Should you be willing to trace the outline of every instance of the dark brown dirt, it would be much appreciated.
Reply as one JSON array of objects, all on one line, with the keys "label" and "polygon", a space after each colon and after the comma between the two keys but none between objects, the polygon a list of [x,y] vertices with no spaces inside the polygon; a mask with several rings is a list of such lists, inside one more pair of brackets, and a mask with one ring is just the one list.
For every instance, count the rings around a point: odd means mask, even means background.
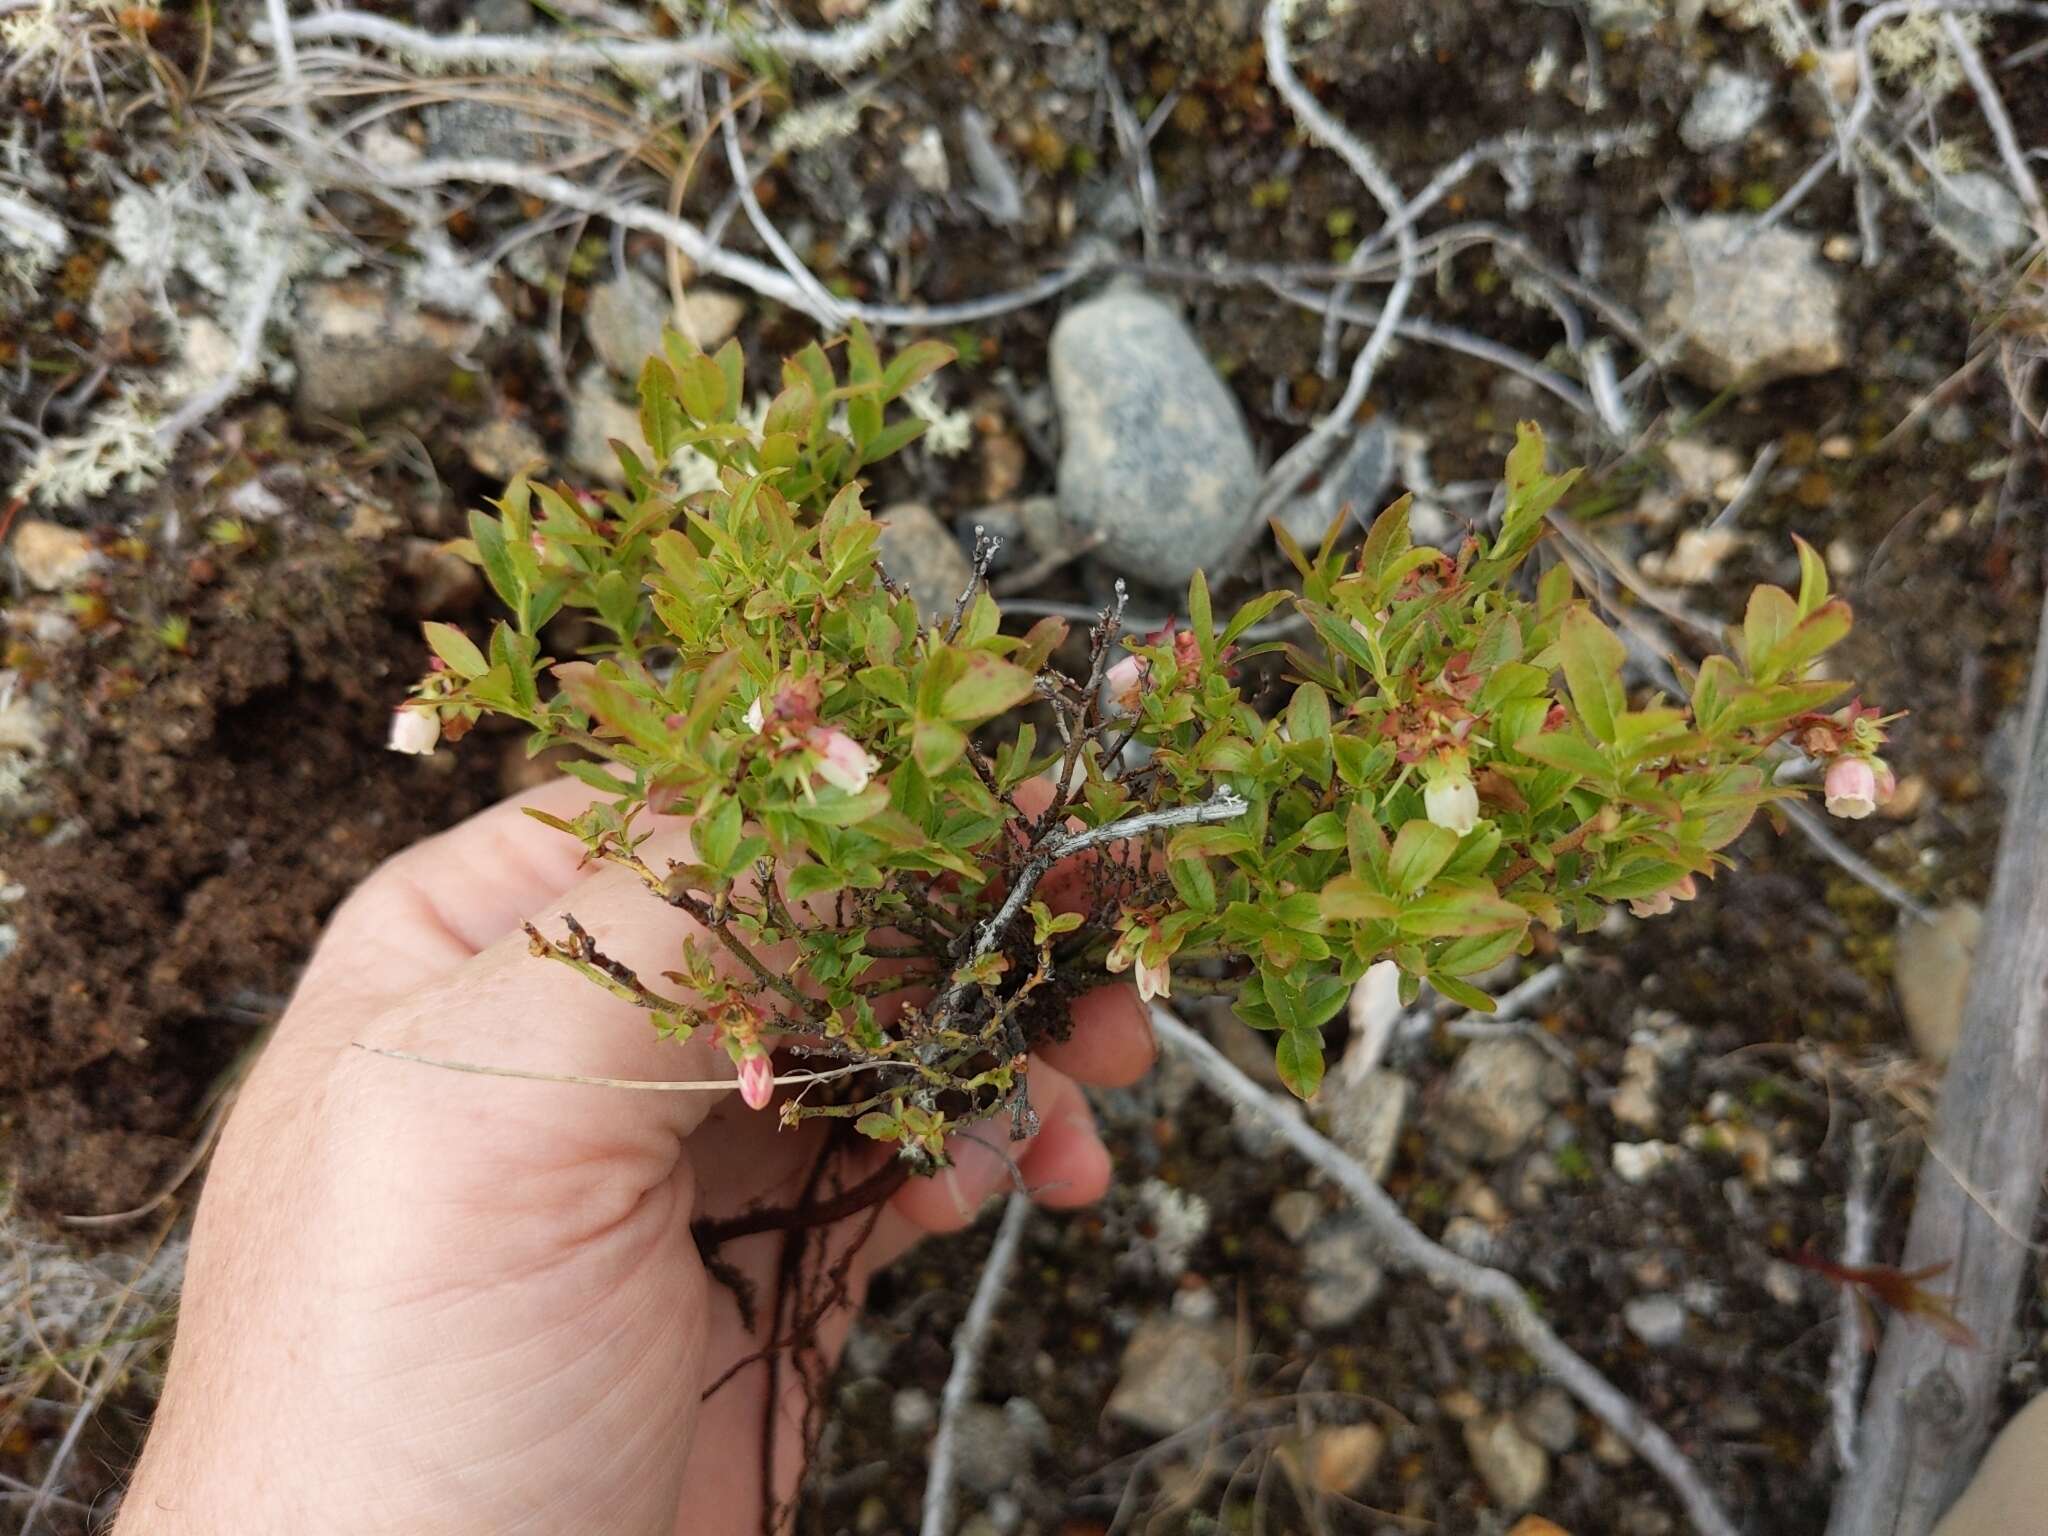
[{"label": "dark brown dirt", "polygon": [[[48,683],[66,700],[51,774],[56,801],[36,824],[8,830],[0,862],[30,895],[12,911],[22,942],[0,971],[0,1133],[28,1204],[52,1212],[108,1212],[137,1204],[186,1147],[207,1088],[256,1038],[285,995],[331,907],[384,857],[482,803],[490,791],[471,776],[393,759],[382,748],[390,707],[423,659],[416,623],[386,604],[392,583],[365,547],[316,528],[286,535],[283,548],[230,562],[204,587],[180,561],[128,565],[106,585],[107,630],[58,656]],[[169,652],[151,636],[151,614],[190,615],[189,656]]]}]

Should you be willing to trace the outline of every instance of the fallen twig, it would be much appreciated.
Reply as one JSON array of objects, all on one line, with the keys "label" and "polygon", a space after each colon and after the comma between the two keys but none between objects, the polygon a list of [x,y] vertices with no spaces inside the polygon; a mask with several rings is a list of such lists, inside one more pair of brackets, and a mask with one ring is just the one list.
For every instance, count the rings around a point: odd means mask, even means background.
[{"label": "fallen twig", "polygon": [[1213,1045],[1175,1015],[1155,1005],[1151,1015],[1160,1041],[1183,1057],[1212,1090],[1264,1123],[1277,1136],[1346,1192],[1391,1265],[1418,1273],[1432,1283],[1490,1307],[1517,1344],[1649,1463],[1669,1483],[1697,1530],[1708,1536],[1734,1536],[1737,1528],[1678,1445],[1606,1377],[1558,1337],[1533,1306],[1520,1283],[1502,1271],[1458,1257],[1427,1238],[1358,1163],[1229,1063]]},{"label": "fallen twig", "polygon": [[938,1424],[923,1501],[920,1536],[945,1536],[950,1527],[960,1419],[977,1388],[983,1351],[996,1310],[1015,1264],[1032,1209],[1031,1196],[1020,1191],[1009,1195],[993,1246],[989,1251],[966,1316],[953,1337],[951,1367],[941,1395]]},{"label": "fallen twig", "polygon": [[1920,1172],[1901,1270],[1948,1265],[1957,1315],[1981,1342],[1968,1349],[1907,1317],[1890,1320],[1864,1405],[1856,1476],[1841,1484],[1828,1528],[1829,1536],[1923,1536],[1959,1493],[1979,1460],[2003,1391],[2016,1325],[2016,1297],[2033,1261],[2029,1242],[2048,1169],[2048,1100],[2040,1090],[2048,1067],[2048,840],[2039,831],[2048,821],[2048,614],[2044,616],[2026,712],[2023,765],[2013,780],[1984,932],[1974,959],[1961,1036],[1943,1082],[1937,1123]]}]

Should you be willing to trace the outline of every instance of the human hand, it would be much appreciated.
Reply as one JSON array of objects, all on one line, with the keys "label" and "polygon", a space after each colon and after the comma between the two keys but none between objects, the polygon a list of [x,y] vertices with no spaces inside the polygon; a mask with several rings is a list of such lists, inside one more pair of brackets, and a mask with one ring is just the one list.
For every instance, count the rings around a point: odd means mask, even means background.
[{"label": "human hand", "polygon": [[[765,1487],[786,1503],[801,1475],[803,1384],[781,1371],[772,1468],[762,1466],[768,1373],[751,1365],[704,1402],[704,1389],[769,1341],[744,1327],[731,1290],[706,1274],[690,1223],[795,1200],[821,1147],[821,1122],[786,1131],[730,1093],[629,1091],[441,1071],[350,1048],[355,1043],[529,1072],[654,1080],[729,1078],[731,1064],[705,1041],[660,1042],[642,1011],[529,954],[522,919],[553,935],[571,911],[616,958],[651,975],[674,963],[689,922],[623,870],[581,871],[577,844],[521,814],[521,805],[573,816],[590,792],[568,780],[495,808],[391,860],[340,908],[226,1124],[200,1203],[165,1394],[116,1528],[117,1536],[172,1532],[468,1532],[757,1533]],[[1036,1057],[1028,1081],[1043,1127],[1029,1144],[957,1143],[950,1171],[910,1182],[889,1199],[848,1270],[849,1296],[819,1326],[819,1344],[835,1354],[871,1275],[926,1233],[960,1228],[1017,1170],[1046,1206],[1082,1205],[1107,1186],[1108,1160],[1076,1082],[1127,1083],[1151,1064],[1150,1028],[1133,992],[1117,986],[1080,999],[1074,1037]],[[769,1232],[728,1243],[718,1254],[769,1295],[782,1240]],[[653,863],[682,851],[681,824],[659,831],[645,851]]]}]

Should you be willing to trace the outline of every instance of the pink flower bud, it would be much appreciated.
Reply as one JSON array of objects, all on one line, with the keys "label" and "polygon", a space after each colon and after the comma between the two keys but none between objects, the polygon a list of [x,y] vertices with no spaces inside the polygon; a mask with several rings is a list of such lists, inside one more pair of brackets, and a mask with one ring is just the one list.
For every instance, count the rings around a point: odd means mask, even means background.
[{"label": "pink flower bud", "polygon": [[1897,781],[1893,771],[1882,759],[1874,760],[1874,767],[1878,804],[1882,806],[1890,803],[1897,790]]},{"label": "pink flower bud", "polygon": [[442,730],[437,715],[409,707],[402,707],[394,711],[386,744],[389,750],[412,755],[426,755],[432,753],[438,742]]},{"label": "pink flower bud", "polygon": [[1148,963],[1140,959],[1136,966],[1134,977],[1141,1002],[1166,997],[1170,994],[1171,976],[1168,963],[1163,960],[1155,963]]},{"label": "pink flower bud", "polygon": [[827,782],[850,794],[857,794],[866,788],[879,763],[848,735],[835,727],[814,732],[809,743],[820,756],[817,773]]},{"label": "pink flower bud", "polygon": [[765,723],[764,696],[757,696],[749,706],[744,717],[746,726],[755,733],[762,731]]},{"label": "pink flower bud", "polygon": [[743,1102],[751,1109],[758,1110],[767,1107],[773,1095],[775,1074],[771,1059],[765,1055],[757,1055],[742,1061],[738,1067],[738,1085]]},{"label": "pink flower bud", "polygon": [[1847,819],[1863,819],[1872,814],[1878,803],[1878,785],[1871,762],[1865,758],[1844,756],[1831,763],[1826,772],[1824,783],[1825,807],[1830,814]]},{"label": "pink flower bud", "polygon": [[1144,659],[1127,654],[1107,670],[1105,681],[1112,703],[1123,713],[1135,713],[1138,708],[1148,668]]}]

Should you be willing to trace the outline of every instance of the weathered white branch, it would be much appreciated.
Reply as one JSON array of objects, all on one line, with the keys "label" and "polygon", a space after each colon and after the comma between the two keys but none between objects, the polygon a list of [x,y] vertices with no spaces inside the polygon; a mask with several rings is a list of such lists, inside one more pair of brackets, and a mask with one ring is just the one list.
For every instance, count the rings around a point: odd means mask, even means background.
[{"label": "weathered white branch", "polygon": [[2042,191],[2018,139],[2003,100],[1977,47],[1952,14],[1941,18],[1944,33],[1978,99],[1979,105],[2017,192],[2028,211],[2037,237],[2048,241],[2048,207],[2044,207]]},{"label": "weathered white branch", "polygon": [[688,220],[521,162],[489,158],[433,160],[381,171],[379,187],[415,190],[466,183],[502,187],[660,237],[683,253],[699,270],[726,279],[812,318],[825,327],[838,327],[857,317],[872,325],[938,326],[968,324],[1036,305],[1089,276],[1095,267],[1084,264],[1056,270],[1015,290],[950,305],[866,305],[830,297],[824,304],[788,275],[767,263],[724,249]]},{"label": "weathered white branch", "polygon": [[[1868,1353],[1864,1336],[1864,1314],[1855,1297],[1846,1293],[1842,1295],[1835,1345],[1830,1360],[1828,1386],[1832,1430],[1838,1464],[1846,1475],[1857,1466],[1856,1437],[1858,1410]],[[1878,1146],[1875,1124],[1866,1118],[1855,1123],[1851,1137],[1851,1169],[1845,1209],[1841,1262],[1846,1267],[1864,1267],[1872,1262],[1875,1186]]]},{"label": "weathered white branch", "polygon": [[1344,1190],[1373,1234],[1383,1256],[1393,1266],[1418,1273],[1432,1283],[1490,1307],[1516,1343],[1638,1453],[1671,1487],[1702,1536],[1735,1536],[1736,1528],[1697,1470],[1665,1432],[1590,1363],[1564,1343],[1537,1312],[1519,1282],[1502,1271],[1461,1258],[1426,1238],[1360,1164],[1293,1114],[1273,1096],[1235,1068],[1213,1045],[1173,1014],[1154,1005],[1151,1016],[1159,1039],[1189,1062],[1200,1078],[1232,1105],[1260,1118],[1280,1139]]},{"label": "weathered white branch", "polygon": [[2025,718],[2023,767],[2012,781],[1994,883],[1974,963],[1961,1035],[1944,1079],[1937,1121],[1920,1174],[1901,1268],[1942,1265],[1957,1317],[1977,1336],[1977,1348],[1960,1347],[1907,1316],[1890,1320],[1865,1402],[1856,1475],[1841,1485],[1828,1528],[1829,1536],[1924,1536],[1961,1491],[1983,1453],[2015,1340],[2018,1290],[2033,1270],[2029,1243],[2048,1170],[2048,887],[2048,613],[2044,613]]},{"label": "weathered white branch", "polygon": [[[498,65],[520,70],[565,69],[611,70],[652,79],[685,67],[733,68],[752,55],[764,54],[838,73],[856,68],[919,32],[929,21],[932,0],[887,0],[869,16],[831,32],[816,32],[798,28],[771,28],[753,32],[704,30],[686,38],[656,41],[632,39],[583,41],[559,32],[530,35],[438,35],[361,12],[344,10],[316,12],[291,24],[297,41],[355,40],[388,49],[423,65],[439,67]],[[270,28],[259,28],[258,37],[267,37]]]},{"label": "weathered white branch", "polygon": [[982,1355],[997,1306],[1006,1289],[1032,1209],[1030,1195],[1020,1191],[1009,1195],[996,1237],[985,1262],[966,1316],[952,1339],[952,1362],[941,1396],[938,1422],[923,1501],[919,1536],[947,1536],[950,1527],[960,1421],[978,1386]]}]

